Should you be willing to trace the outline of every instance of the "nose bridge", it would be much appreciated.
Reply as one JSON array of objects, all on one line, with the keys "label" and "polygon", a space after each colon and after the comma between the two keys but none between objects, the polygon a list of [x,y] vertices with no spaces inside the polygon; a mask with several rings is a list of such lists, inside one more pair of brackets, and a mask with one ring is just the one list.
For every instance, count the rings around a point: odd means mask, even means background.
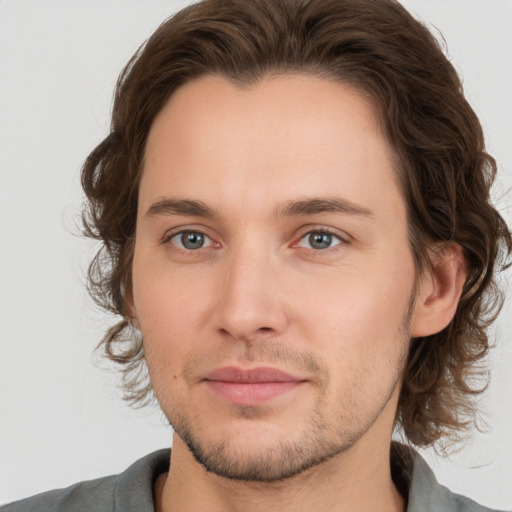
[{"label": "nose bridge", "polygon": [[276,333],[281,332],[286,322],[286,314],[278,288],[278,263],[272,254],[272,250],[268,243],[246,237],[229,249],[225,262],[224,272],[221,278],[222,282],[220,298],[218,305],[218,316],[219,328],[223,331],[238,339],[250,339],[264,332],[268,335],[269,331]]}]

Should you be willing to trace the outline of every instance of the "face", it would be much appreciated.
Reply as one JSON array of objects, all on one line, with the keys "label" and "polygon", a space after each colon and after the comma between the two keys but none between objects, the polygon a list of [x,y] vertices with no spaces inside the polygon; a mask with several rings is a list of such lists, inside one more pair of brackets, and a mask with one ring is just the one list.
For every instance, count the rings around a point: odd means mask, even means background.
[{"label": "face", "polygon": [[231,478],[268,481],[291,476],[342,454],[352,446],[391,436],[402,369],[409,342],[409,326],[415,315],[411,297],[415,281],[415,270],[407,235],[407,217],[388,145],[379,130],[371,103],[347,86],[307,75],[267,76],[257,84],[242,88],[220,77],[203,77],[177,90],[154,121],[148,140],[140,190],[133,272],[133,312],[144,339],[146,359],[156,397],[180,439],[209,471]]}]

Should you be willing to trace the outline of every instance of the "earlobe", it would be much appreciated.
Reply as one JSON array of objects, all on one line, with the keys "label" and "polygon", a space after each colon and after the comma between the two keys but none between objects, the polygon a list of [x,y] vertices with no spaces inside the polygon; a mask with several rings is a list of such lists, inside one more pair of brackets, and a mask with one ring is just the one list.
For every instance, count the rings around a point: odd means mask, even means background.
[{"label": "earlobe", "polygon": [[125,318],[135,329],[140,330],[138,319],[134,302],[132,289],[130,288],[126,290],[124,300],[124,304]]},{"label": "earlobe", "polygon": [[431,268],[425,270],[421,279],[415,305],[413,318],[411,324],[411,337],[422,337],[431,335],[441,331],[450,323],[454,316],[457,308],[467,274],[467,266],[461,246],[455,242],[446,242],[435,246],[430,249]]},{"label": "earlobe", "polygon": [[136,316],[135,309],[132,304],[126,304],[126,308],[128,312],[128,314],[125,318],[125,319],[134,330],[140,331],[140,326],[137,315]]},{"label": "earlobe", "polygon": [[138,320],[136,316],[131,316],[129,320],[130,323],[132,327],[139,331],[140,331],[140,328]]}]

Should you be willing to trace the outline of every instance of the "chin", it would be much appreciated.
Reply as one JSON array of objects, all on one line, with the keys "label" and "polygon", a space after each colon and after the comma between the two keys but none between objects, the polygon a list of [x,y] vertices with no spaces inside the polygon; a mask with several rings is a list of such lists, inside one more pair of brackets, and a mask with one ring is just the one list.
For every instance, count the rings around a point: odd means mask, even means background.
[{"label": "chin", "polygon": [[227,442],[222,442],[210,447],[196,443],[189,437],[183,439],[196,461],[202,465],[208,471],[221,477],[233,480],[260,482],[274,482],[291,478],[304,472],[311,468],[320,464],[333,457],[345,449],[342,447],[331,447],[328,451],[321,453],[316,450],[312,453],[306,449],[303,443],[280,443],[257,450],[241,450]]},{"label": "chin", "polygon": [[[292,439],[289,432],[271,432],[263,426],[253,425],[241,435],[231,434],[225,430],[216,438],[209,429],[207,435],[202,431],[190,428],[190,424],[185,421],[178,421],[173,424],[174,430],[184,443],[196,461],[209,472],[230,480],[261,482],[276,482],[294,477],[311,469],[346,451],[359,439],[360,435],[346,435],[331,432],[327,425],[314,424]],[[325,435],[318,436],[319,431]]]}]

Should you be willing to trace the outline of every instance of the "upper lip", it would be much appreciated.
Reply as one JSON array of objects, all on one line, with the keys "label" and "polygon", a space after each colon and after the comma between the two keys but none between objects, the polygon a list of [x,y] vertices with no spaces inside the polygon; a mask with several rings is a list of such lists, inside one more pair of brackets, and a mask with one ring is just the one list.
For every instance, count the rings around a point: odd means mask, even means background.
[{"label": "upper lip", "polygon": [[203,380],[212,381],[239,383],[258,383],[281,382],[299,382],[307,380],[301,377],[294,376],[286,372],[276,368],[268,367],[259,367],[248,369],[229,366],[216,369],[208,373]]}]

